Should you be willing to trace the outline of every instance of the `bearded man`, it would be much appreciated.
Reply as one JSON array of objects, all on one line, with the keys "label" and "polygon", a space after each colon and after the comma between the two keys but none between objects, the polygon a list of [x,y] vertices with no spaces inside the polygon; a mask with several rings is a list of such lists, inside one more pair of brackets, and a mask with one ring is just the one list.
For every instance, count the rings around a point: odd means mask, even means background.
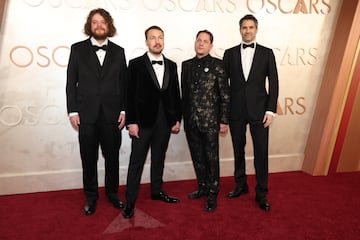
[{"label": "bearded man", "polygon": [[105,187],[108,200],[115,208],[123,208],[123,202],[118,198],[119,176],[119,151],[121,144],[121,132],[125,123],[125,90],[127,71],[126,60],[123,48],[110,41],[108,38],[114,36],[116,32],[112,16],[105,10],[100,8],[90,11],[84,26],[84,32],[89,38],[83,41],[75,43],[71,46],[71,49],[67,71],[66,93],[67,97],[67,109],[71,124],[78,132],[83,178],[83,187],[86,198],[84,209],[85,215],[92,215],[96,209],[96,203],[99,197],[98,188],[98,172],[97,168],[98,158],[98,150],[100,145],[105,164]]}]

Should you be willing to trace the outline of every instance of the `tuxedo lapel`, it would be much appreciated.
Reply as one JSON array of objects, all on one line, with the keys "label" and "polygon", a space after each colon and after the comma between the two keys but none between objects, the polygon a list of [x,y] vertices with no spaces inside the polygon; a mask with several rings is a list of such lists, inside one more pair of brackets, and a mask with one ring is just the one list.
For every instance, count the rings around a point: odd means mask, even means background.
[{"label": "tuxedo lapel", "polygon": [[150,74],[151,78],[156,86],[160,89],[160,86],[158,81],[156,75],[149,58],[147,55],[147,54],[146,52],[143,56],[143,60],[145,65],[147,69],[149,74]]},{"label": "tuxedo lapel", "polygon": [[254,73],[254,66],[257,66],[257,63],[260,56],[259,50],[260,49],[256,46],[253,58],[250,69],[248,79],[248,81],[251,80]]},{"label": "tuxedo lapel", "polygon": [[97,56],[93,49],[92,50],[92,45],[90,39],[88,39],[87,42],[86,42],[88,46],[86,47],[84,52],[81,54],[85,55],[83,57],[83,59],[88,59],[89,69],[91,69],[98,78],[100,75],[101,70],[101,66]]},{"label": "tuxedo lapel", "polygon": [[163,84],[162,89],[167,89],[169,83],[170,77],[170,71],[168,61],[169,60],[164,57],[164,73]]},{"label": "tuxedo lapel", "polygon": [[232,66],[240,66],[240,69],[238,71],[240,72],[241,78],[244,82],[245,80],[245,78],[242,65],[241,54],[241,45],[237,45],[239,46],[235,48],[234,57],[233,62],[234,60],[234,65]]},{"label": "tuxedo lapel", "polygon": [[102,67],[97,57],[98,62],[99,70],[102,76],[107,72],[109,71],[109,67],[111,66],[114,61],[113,60],[114,55],[113,46],[111,42],[109,41],[108,40],[108,44],[105,56],[103,63]]}]

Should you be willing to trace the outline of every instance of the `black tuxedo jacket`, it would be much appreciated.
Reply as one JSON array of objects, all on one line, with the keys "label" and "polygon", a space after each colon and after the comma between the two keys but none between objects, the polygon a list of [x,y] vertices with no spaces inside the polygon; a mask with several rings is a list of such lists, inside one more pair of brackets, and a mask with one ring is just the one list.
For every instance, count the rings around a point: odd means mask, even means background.
[{"label": "black tuxedo jacket", "polygon": [[67,82],[66,86],[67,102],[67,109],[68,113],[74,112],[78,112],[80,117],[80,121],[86,123],[94,123],[98,117],[100,108],[102,106],[105,118],[109,122],[117,122],[121,111],[125,111],[125,97],[127,70],[124,49],[108,40],[108,46],[103,64],[103,66],[101,66],[97,56],[92,47],[90,38],[72,45],[69,60],[67,72]]},{"label": "black tuxedo jacket", "polygon": [[[260,122],[262,121],[266,110],[276,113],[276,109],[278,96],[278,76],[275,58],[272,50],[256,43],[256,47],[252,64],[247,82],[245,79],[243,72],[241,60],[241,52],[240,50],[241,44],[226,50],[223,58],[226,71],[230,80],[231,98],[230,120],[236,120],[246,117],[251,121]],[[266,89],[266,79],[268,79],[268,92]]]},{"label": "black tuxedo jacket", "polygon": [[183,113],[183,115],[185,130],[196,126],[202,131],[207,131],[211,129],[215,130],[219,130],[220,123],[228,124],[229,112],[230,92],[227,78],[225,72],[223,62],[219,59],[212,57],[209,55],[200,60],[203,65],[199,78],[195,76],[196,67],[198,60],[196,57],[183,62],[182,64],[181,79]]},{"label": "black tuxedo jacket", "polygon": [[176,63],[164,57],[164,68],[165,68],[162,88],[160,88],[156,75],[149,58],[145,52],[145,54],[129,61],[129,78],[127,98],[127,110],[126,125],[133,124],[137,124],[141,127],[146,128],[152,127],[155,123],[160,104],[163,105],[169,127],[171,127],[181,120],[181,103],[179,87],[179,83]]}]

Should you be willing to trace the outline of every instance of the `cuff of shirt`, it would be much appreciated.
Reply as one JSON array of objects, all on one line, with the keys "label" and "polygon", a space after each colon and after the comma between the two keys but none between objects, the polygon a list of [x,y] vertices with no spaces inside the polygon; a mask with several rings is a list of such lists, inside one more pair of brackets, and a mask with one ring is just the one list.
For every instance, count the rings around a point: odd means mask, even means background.
[{"label": "cuff of shirt", "polygon": [[70,117],[79,115],[78,112],[72,112],[67,115]]},{"label": "cuff of shirt", "polygon": [[266,111],[266,114],[269,114],[273,116],[274,118],[276,115],[274,112],[270,111]]}]

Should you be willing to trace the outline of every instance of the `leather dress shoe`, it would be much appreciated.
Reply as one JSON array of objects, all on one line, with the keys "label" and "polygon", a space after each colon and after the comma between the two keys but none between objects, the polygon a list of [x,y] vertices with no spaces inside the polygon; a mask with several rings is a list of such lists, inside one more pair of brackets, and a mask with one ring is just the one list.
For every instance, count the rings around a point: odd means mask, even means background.
[{"label": "leather dress shoe", "polygon": [[84,207],[84,214],[88,216],[94,214],[96,210],[96,201],[87,201]]},{"label": "leather dress shoe", "polygon": [[237,187],[232,191],[228,193],[227,197],[229,198],[233,198],[238,197],[243,194],[247,194],[249,192],[248,187],[249,186],[245,186],[243,187]]},{"label": "leather dress shoe", "polygon": [[155,195],[153,194],[151,195],[151,199],[154,200],[160,200],[167,203],[178,203],[180,200],[178,198],[172,197],[168,195],[164,192],[160,191],[162,192],[158,192],[160,193]]},{"label": "leather dress shoe", "polygon": [[124,208],[122,214],[124,218],[132,218],[134,215],[134,204],[127,203]]},{"label": "leather dress shoe", "polygon": [[189,194],[188,197],[190,199],[196,199],[200,198],[204,196],[206,196],[209,194],[204,190],[200,189],[200,190],[195,191]]},{"label": "leather dress shoe", "polygon": [[269,211],[271,209],[270,205],[268,201],[265,197],[259,198],[261,197],[256,197],[255,200],[259,205],[259,208],[265,211]]},{"label": "leather dress shoe", "polygon": [[207,200],[205,208],[206,211],[210,212],[214,211],[217,207],[217,201],[216,197],[209,197]]},{"label": "leather dress shoe", "polygon": [[111,204],[115,207],[114,208],[122,209],[124,207],[124,203],[118,198],[110,198],[108,199],[110,203],[113,203]]}]

